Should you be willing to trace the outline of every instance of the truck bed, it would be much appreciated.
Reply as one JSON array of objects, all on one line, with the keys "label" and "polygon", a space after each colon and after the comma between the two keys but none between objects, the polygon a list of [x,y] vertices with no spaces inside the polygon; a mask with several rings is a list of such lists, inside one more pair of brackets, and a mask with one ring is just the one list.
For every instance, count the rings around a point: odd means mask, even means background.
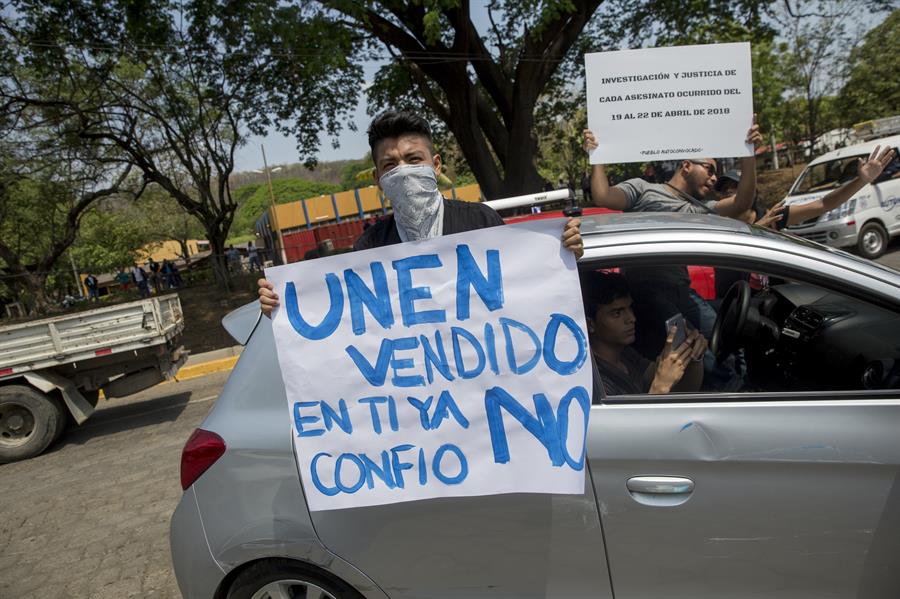
[{"label": "truck bed", "polygon": [[161,296],[18,324],[0,327],[0,377],[23,372],[74,363],[102,356],[131,351],[165,343],[179,334],[183,328],[184,319],[177,293]]}]

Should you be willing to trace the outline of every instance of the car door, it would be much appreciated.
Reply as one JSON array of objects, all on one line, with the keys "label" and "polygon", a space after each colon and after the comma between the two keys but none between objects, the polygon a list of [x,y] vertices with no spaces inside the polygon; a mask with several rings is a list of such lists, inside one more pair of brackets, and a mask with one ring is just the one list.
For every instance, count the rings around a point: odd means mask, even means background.
[{"label": "car door", "polygon": [[[589,466],[602,518],[613,589],[617,599],[731,597],[805,598],[900,597],[900,569],[896,568],[900,547],[900,390],[890,390],[705,393],[605,397],[591,411],[587,451]],[[655,249],[646,244],[607,249],[593,267],[608,268],[638,255],[690,256],[701,264],[749,265],[761,269],[790,269],[794,276],[807,271],[819,282],[847,291],[867,283],[842,265],[843,258],[822,253],[819,260],[776,251],[756,251],[751,245],[662,243]]]},{"label": "car door", "polygon": [[437,499],[341,510],[311,512],[316,532],[328,549],[363,571],[393,599],[453,599],[464,597],[518,599],[556,597],[605,599],[612,597],[599,516],[590,477],[586,476],[585,493],[581,495],[519,494]]},{"label": "car door", "polygon": [[895,147],[895,155],[892,161],[887,166],[873,186],[874,201],[881,207],[883,220],[891,236],[900,235],[900,151]]}]

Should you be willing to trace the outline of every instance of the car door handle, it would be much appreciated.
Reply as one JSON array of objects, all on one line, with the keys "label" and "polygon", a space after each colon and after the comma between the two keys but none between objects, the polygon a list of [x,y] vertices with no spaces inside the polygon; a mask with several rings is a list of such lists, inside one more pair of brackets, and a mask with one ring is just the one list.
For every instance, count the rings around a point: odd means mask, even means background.
[{"label": "car door handle", "polygon": [[680,505],[689,500],[694,488],[694,482],[688,478],[663,476],[637,476],[627,480],[626,487],[635,501],[644,505],[659,507],[670,507]]},{"label": "car door handle", "polygon": [[626,486],[630,492],[653,494],[687,494],[692,492],[694,487],[693,481],[689,479],[681,477],[653,476],[640,476],[628,479]]}]

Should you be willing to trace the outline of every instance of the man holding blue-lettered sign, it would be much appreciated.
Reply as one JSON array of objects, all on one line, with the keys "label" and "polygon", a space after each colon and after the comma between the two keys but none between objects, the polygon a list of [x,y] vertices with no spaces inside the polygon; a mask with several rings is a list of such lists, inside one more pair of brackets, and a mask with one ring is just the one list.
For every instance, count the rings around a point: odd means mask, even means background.
[{"label": "man holding blue-lettered sign", "polygon": [[[410,113],[387,112],[374,120],[368,132],[379,185],[390,197],[395,214],[366,231],[353,248],[374,250],[272,269],[260,281],[260,304],[265,315],[275,314],[275,334],[287,392],[295,444],[311,509],[330,509],[434,497],[525,491],[580,493],[583,489],[584,435],[590,401],[583,316],[577,297],[565,291],[575,288],[574,260],[583,253],[578,220],[543,222],[532,229],[493,227],[503,222],[488,206],[443,200],[436,187],[441,158],[434,152],[427,123]],[[540,280],[547,302],[533,302],[533,281]],[[545,477],[535,479],[531,461],[543,458]],[[481,229],[463,240],[443,236]]]},{"label": "man holding blue-lettered sign", "polygon": [[559,244],[563,221],[555,220],[443,236],[269,269],[265,275],[283,300],[273,314],[273,328],[288,400],[285,425],[290,424],[310,510],[336,509],[431,498],[519,492],[582,493],[584,489],[584,445],[590,406],[591,372],[582,305],[578,296],[575,256]]}]

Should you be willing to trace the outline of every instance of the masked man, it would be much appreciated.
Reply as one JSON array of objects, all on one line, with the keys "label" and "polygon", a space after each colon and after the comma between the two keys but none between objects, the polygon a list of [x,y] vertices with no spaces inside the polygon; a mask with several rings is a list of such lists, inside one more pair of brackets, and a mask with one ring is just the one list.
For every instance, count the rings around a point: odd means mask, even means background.
[{"label": "masked man", "polygon": [[[502,225],[503,221],[494,210],[483,204],[444,199],[438,190],[437,177],[441,169],[441,157],[434,152],[430,127],[426,121],[414,113],[403,111],[387,111],[375,118],[368,130],[368,138],[375,167],[375,175],[379,187],[391,203],[393,214],[364,231],[354,244],[354,250],[361,250]],[[570,219],[566,224],[562,237],[563,244],[579,258],[583,255],[583,246],[580,234],[580,219]],[[278,298],[269,282],[264,279],[259,279],[259,291],[261,310],[268,316],[278,304]]]}]

